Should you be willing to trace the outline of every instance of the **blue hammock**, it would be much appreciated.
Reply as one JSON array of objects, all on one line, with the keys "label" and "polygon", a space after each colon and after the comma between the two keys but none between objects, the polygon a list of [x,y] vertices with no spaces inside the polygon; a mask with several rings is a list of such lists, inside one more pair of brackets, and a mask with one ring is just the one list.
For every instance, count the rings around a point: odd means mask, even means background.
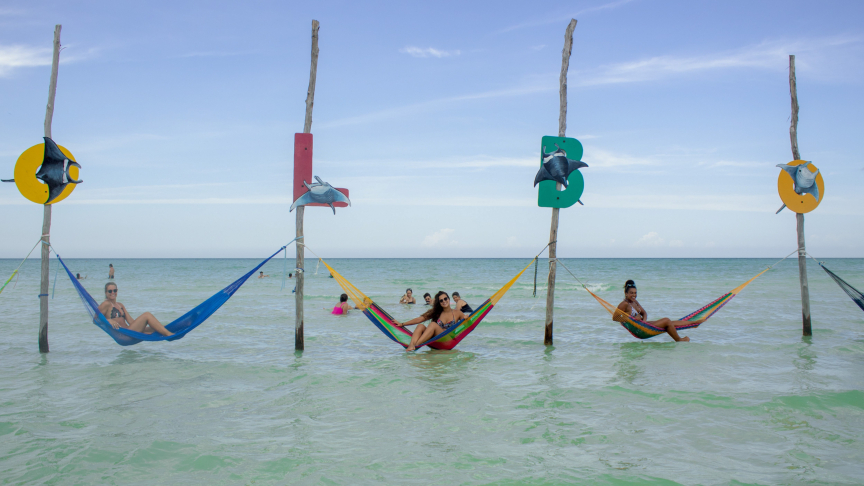
[{"label": "blue hammock", "polygon": [[257,270],[287,247],[283,246],[275,253],[263,261],[250,271],[193,309],[169,324],[165,325],[168,330],[175,333],[171,336],[163,336],[157,333],[148,334],[137,332],[122,328],[114,329],[105,317],[98,309],[99,305],[75,277],[62,260],[58,254],[57,257],[69,277],[82,300],[94,323],[115,340],[119,345],[126,346],[133,345],[143,341],[170,341],[180,339],[201,324],[220,308]]},{"label": "blue hammock", "polygon": [[818,262],[822,268],[844,291],[864,312],[864,294],[863,294],[842,279],[824,266],[823,262]]}]

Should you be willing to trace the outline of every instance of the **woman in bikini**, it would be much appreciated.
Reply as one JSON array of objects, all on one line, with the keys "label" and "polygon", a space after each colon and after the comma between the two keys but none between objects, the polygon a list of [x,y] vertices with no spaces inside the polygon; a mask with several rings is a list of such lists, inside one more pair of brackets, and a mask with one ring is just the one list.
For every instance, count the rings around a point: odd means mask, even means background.
[{"label": "woman in bikini", "polygon": [[142,333],[149,334],[156,332],[164,336],[170,336],[174,334],[167,330],[150,312],[146,312],[133,320],[129,317],[129,313],[122,303],[117,302],[116,298],[118,289],[116,283],[110,282],[105,285],[105,294],[106,300],[100,304],[99,309],[114,329],[123,328]]},{"label": "woman in bikini", "polygon": [[[461,310],[455,310],[450,307],[450,298],[446,292],[440,291],[434,296],[433,303],[433,308],[418,317],[403,323],[394,320],[394,324],[398,327],[403,327],[417,324],[417,327],[412,335],[411,342],[405,351],[414,351],[416,346],[441,333],[451,328],[459,321],[468,318]],[[428,326],[421,324],[426,321],[432,321]]]},{"label": "woman in bikini", "polygon": [[406,293],[402,296],[399,303],[402,304],[416,304],[416,299],[414,298],[412,289],[408,288],[410,289],[406,289]]},{"label": "woman in bikini", "polygon": [[[637,289],[633,280],[629,280],[624,284],[625,295],[625,299],[618,305],[618,309],[632,318],[645,322],[653,326],[664,330],[676,341],[682,341],[689,342],[690,340],[688,336],[680,337],[677,332],[676,325],[699,323],[704,322],[705,319],[694,321],[673,321],[668,318],[663,318],[656,321],[647,321],[647,311],[637,302]],[[624,318],[617,315],[613,315],[613,320],[621,322]]]}]

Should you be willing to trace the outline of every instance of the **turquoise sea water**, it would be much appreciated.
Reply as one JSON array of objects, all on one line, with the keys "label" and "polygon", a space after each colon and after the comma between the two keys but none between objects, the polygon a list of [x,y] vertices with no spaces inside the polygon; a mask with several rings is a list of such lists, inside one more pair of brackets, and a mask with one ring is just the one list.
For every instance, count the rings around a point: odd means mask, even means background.
[{"label": "turquoise sea water", "polygon": [[[280,290],[283,260],[273,261],[264,268],[270,279],[251,279],[217,314],[181,341],[119,347],[90,321],[69,281],[61,273],[50,306],[50,354],[38,353],[38,261],[26,263],[18,282],[0,297],[0,484],[769,484],[862,484],[864,473],[864,315],[816,265],[809,266],[814,336],[802,339],[797,263],[789,259],[756,281],[702,327],[686,332],[694,342],[674,344],[665,335],[645,342],[634,339],[559,267],[554,347],[543,346],[546,261],[540,263],[538,297],[533,298],[533,266],[473,333],[454,350],[407,353],[380,333],[362,314],[329,315],[342,289],[311,259],[307,261],[306,352],[294,353],[294,294]],[[619,303],[624,279],[637,280],[640,301],[653,318],[683,316],[750,278],[774,261],[753,259],[574,259],[563,261],[609,302]],[[100,302],[109,262],[116,266],[120,300],[135,314],[148,310],[167,323],[254,267],[255,260],[70,260],[68,264]],[[336,259],[328,263],[401,320],[417,316],[424,307],[395,304],[408,286],[417,293],[458,290],[469,303],[478,305],[526,265],[528,260],[494,259],[462,260]],[[856,287],[864,288],[864,259],[828,260],[829,267]],[[3,281],[20,262],[0,259]]]}]

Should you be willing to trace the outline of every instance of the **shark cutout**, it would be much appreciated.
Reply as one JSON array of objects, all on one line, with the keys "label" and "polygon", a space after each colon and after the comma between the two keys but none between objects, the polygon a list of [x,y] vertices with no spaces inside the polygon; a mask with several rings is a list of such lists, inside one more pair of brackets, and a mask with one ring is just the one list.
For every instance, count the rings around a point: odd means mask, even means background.
[{"label": "shark cutout", "polygon": [[795,166],[791,166],[787,164],[777,164],[776,166],[787,172],[792,178],[794,182],[794,190],[798,195],[810,194],[814,196],[817,202],[820,200],[818,186],[816,183],[816,178],[819,173],[819,168],[815,173],[810,171],[808,167],[812,162],[808,161],[804,164]]},{"label": "shark cutout", "polygon": [[328,183],[323,181],[320,177],[314,176],[317,182],[310,185],[304,180],[303,184],[307,187],[308,191],[298,198],[290,207],[289,212],[293,211],[294,207],[303,206],[312,203],[317,203],[326,204],[331,207],[335,216],[335,208],[333,205],[334,202],[344,202],[351,206],[350,199],[341,192],[334,188]]},{"label": "shark cutout", "polygon": [[545,153],[545,145],[541,154],[543,158],[543,163],[535,178],[534,187],[541,181],[550,180],[560,183],[566,188],[569,184],[567,179],[572,172],[584,167],[589,167],[585,162],[568,159],[564,150],[559,147],[556,142],[556,151],[549,153]]},{"label": "shark cutout", "polygon": [[[35,176],[49,187],[49,193],[48,198],[45,204],[48,204],[61,194],[68,184],[80,184],[84,180],[76,180],[71,177],[68,170],[73,166],[80,168],[80,164],[70,160],[64,155],[57,145],[51,138],[43,137],[45,142],[45,148],[43,161]],[[15,178],[7,180],[0,180],[3,182],[15,182]]]}]

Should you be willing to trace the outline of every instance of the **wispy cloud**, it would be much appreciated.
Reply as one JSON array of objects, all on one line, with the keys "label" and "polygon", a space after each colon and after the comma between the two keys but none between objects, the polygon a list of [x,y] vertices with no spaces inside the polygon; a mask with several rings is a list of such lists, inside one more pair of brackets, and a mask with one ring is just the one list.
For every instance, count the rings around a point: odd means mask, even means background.
[{"label": "wispy cloud", "polygon": [[552,24],[567,22],[572,18],[576,18],[581,15],[604,10],[613,9],[631,2],[635,0],[619,0],[580,10],[565,16],[558,16],[526,22],[507,27],[498,31],[497,33],[504,33],[512,31]]},{"label": "wispy cloud", "polygon": [[672,240],[668,241],[661,237],[656,231],[651,231],[638,239],[633,246],[640,247],[661,247],[665,246],[674,247],[679,247],[683,246],[683,242],[680,240]]},{"label": "wispy cloud", "polygon": [[367,123],[402,116],[416,114],[419,110],[435,108],[443,105],[465,101],[504,97],[519,96],[541,92],[558,90],[557,79],[554,84],[544,85],[531,85],[506,89],[488,91],[450,97],[441,98],[387,109],[356,116],[343,118],[331,121],[325,121],[317,125],[320,128],[330,128]]},{"label": "wispy cloud", "polygon": [[[29,67],[50,66],[52,63],[52,58],[53,48],[45,47],[36,47],[20,45],[0,45],[0,77],[8,76],[14,69]],[[92,48],[82,52],[77,52],[73,55],[61,54],[61,63],[65,63],[74,62],[91,57],[97,53],[98,49]],[[70,46],[64,46],[65,49]]]},{"label": "wispy cloud", "polygon": [[434,247],[453,246],[459,243],[451,238],[455,231],[455,229],[445,228],[426,236],[421,244],[426,247]]},{"label": "wispy cloud", "polygon": [[[789,41],[768,41],[736,50],[685,57],[667,55],[638,60],[606,65],[592,69],[577,71],[571,85],[586,86],[649,81],[703,71],[744,68],[780,70],[788,69],[788,54],[805,54],[848,45],[861,43],[861,37],[842,37]],[[807,63],[799,59],[796,67],[807,69]]]},{"label": "wispy cloud", "polygon": [[51,65],[52,48],[41,48],[18,45],[4,46],[0,45],[0,76],[5,76],[12,72],[15,68]]},{"label": "wispy cloud", "polygon": [[455,50],[449,51],[436,49],[431,47],[423,48],[412,46],[407,46],[399,50],[400,53],[408,54],[414,57],[421,58],[426,58],[430,57],[441,58],[461,55],[461,50]]}]

